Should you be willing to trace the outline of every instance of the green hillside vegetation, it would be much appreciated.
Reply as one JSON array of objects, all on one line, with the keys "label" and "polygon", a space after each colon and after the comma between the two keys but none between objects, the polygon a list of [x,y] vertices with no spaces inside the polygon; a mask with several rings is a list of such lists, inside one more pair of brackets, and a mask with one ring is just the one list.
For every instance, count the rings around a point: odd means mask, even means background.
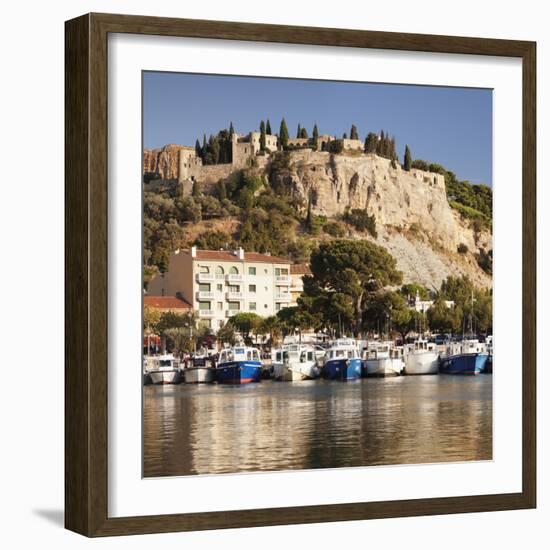
[{"label": "green hillside vegetation", "polygon": [[472,184],[467,181],[459,181],[454,173],[441,165],[419,159],[412,161],[412,168],[415,168],[441,174],[445,177],[446,190],[448,199],[450,206],[458,211],[462,217],[476,223],[479,228],[486,228],[490,229],[492,225],[492,191],[491,187],[480,184]]}]

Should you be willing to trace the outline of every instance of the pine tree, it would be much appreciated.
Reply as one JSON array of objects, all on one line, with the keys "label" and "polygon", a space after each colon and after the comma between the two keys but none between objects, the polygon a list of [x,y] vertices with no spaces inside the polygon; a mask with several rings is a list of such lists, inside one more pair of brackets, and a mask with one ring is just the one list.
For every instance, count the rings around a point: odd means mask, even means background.
[{"label": "pine tree", "polygon": [[289,136],[288,130],[284,116],[281,121],[279,133],[279,142],[282,149],[286,149],[288,145],[288,142]]},{"label": "pine tree", "polygon": [[298,124],[297,129],[296,138],[300,138],[301,136],[301,126],[302,125]]},{"label": "pine tree", "polygon": [[359,137],[356,126],[353,124],[352,124],[350,132],[350,139],[358,140],[359,138]]},{"label": "pine tree", "polygon": [[410,150],[408,145],[406,145],[404,159],[404,170],[409,171],[411,170],[412,164],[412,159]]},{"label": "pine tree", "polygon": [[272,135],[272,131],[269,119],[267,119],[266,126],[266,134],[268,135]]},{"label": "pine tree", "polygon": [[260,124],[260,150],[265,152],[266,148],[266,126],[263,120],[262,120]]}]

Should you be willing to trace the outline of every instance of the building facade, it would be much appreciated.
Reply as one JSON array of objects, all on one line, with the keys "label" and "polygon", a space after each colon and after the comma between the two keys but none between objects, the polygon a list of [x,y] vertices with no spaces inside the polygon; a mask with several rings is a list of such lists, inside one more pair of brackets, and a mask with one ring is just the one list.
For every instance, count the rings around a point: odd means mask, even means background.
[{"label": "building facade", "polygon": [[292,298],[290,291],[291,281],[289,260],[264,254],[248,253],[241,248],[234,251],[218,250],[220,251],[202,250],[193,247],[189,250],[178,251],[171,256],[168,272],[154,278],[148,285],[148,295],[169,296],[177,296],[191,304],[198,313],[200,321],[214,330],[218,330],[233,315],[243,312],[252,312],[264,317],[274,315],[281,309],[290,305]]},{"label": "building facade", "polygon": [[311,275],[311,271],[308,264],[293,264],[290,268],[290,274],[291,282],[290,286],[291,300],[291,306],[296,306],[298,297],[302,294],[304,289],[303,278],[307,275]]}]

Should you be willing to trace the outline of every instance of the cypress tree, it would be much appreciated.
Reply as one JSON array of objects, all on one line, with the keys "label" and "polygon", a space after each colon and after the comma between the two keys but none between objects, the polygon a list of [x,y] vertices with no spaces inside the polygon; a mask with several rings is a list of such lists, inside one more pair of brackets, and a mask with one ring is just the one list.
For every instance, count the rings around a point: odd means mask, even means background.
[{"label": "cypress tree", "polygon": [[312,137],[316,145],[317,138],[318,140],[319,134],[317,124],[314,124],[313,132],[312,133]]},{"label": "cypress tree", "polygon": [[301,128],[301,129],[299,137],[307,139],[308,137],[308,133],[306,128]]},{"label": "cypress tree", "polygon": [[234,127],[232,121],[230,123],[229,132],[230,136],[233,136],[234,132]]},{"label": "cypress tree", "polygon": [[347,139],[347,134],[348,133],[344,132],[342,137],[343,139]]},{"label": "cypress tree", "polygon": [[378,137],[375,133],[371,132],[370,132],[367,137],[365,143],[365,152],[368,153],[376,153],[378,144]]},{"label": "cypress tree", "polygon": [[266,126],[266,134],[268,135],[272,135],[272,131],[269,119],[267,119]]},{"label": "cypress tree", "polygon": [[201,151],[202,151],[201,156],[204,159],[205,156],[207,151],[207,147],[206,134],[203,134],[203,139]]},{"label": "cypress tree", "polygon": [[300,138],[301,136],[301,126],[302,125],[298,124],[297,129],[296,138]]},{"label": "cypress tree", "polygon": [[380,156],[383,156],[383,152],[385,137],[384,131],[382,130],[381,129],[380,137],[377,143],[376,154]]},{"label": "cypress tree", "polygon": [[358,141],[359,137],[357,130],[356,125],[352,124],[350,132],[350,139],[354,139]]},{"label": "cypress tree", "polygon": [[201,146],[199,141],[197,138],[195,145],[195,153],[197,157],[201,158],[202,154]]},{"label": "cypress tree", "polygon": [[404,159],[404,170],[409,171],[411,170],[412,164],[412,160],[410,150],[408,145],[406,145]]},{"label": "cypress tree", "polygon": [[261,152],[266,150],[266,127],[264,121],[262,120],[260,124],[260,148]]},{"label": "cypress tree", "polygon": [[281,121],[279,135],[279,142],[282,149],[286,149],[288,145],[288,142],[289,136],[288,130],[284,116]]}]

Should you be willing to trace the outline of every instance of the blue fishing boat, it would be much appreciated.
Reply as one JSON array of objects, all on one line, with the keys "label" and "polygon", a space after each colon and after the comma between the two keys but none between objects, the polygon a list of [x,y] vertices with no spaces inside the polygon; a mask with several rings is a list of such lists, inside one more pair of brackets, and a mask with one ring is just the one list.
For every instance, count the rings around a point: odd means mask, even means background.
[{"label": "blue fishing boat", "polygon": [[262,366],[259,352],[256,348],[241,346],[225,349],[220,352],[218,364],[216,368],[216,379],[218,383],[225,384],[243,384],[260,381],[262,374]]},{"label": "blue fishing boat", "polygon": [[349,338],[343,338],[335,341],[327,351],[325,357],[322,374],[325,379],[346,381],[347,380],[353,380],[361,378],[361,374],[362,362],[356,341]]},{"label": "blue fishing boat", "polygon": [[458,374],[473,375],[485,372],[486,367],[489,355],[485,345],[476,339],[466,339],[462,341],[448,344],[445,354],[441,358],[440,372],[446,374]]}]

